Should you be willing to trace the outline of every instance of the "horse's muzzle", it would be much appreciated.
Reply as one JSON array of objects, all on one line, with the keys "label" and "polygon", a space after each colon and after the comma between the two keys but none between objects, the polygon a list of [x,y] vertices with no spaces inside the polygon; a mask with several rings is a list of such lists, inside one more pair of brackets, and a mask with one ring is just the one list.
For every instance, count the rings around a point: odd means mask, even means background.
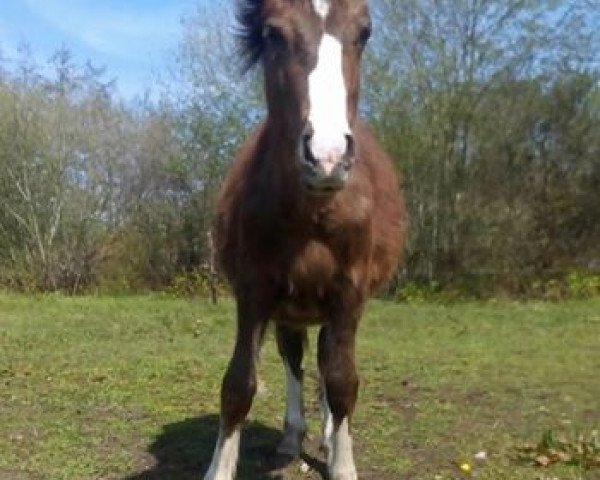
[{"label": "horse's muzzle", "polygon": [[319,194],[327,194],[343,189],[349,178],[351,169],[355,162],[355,145],[353,136],[349,134],[343,135],[343,140],[326,148],[314,148],[312,129],[308,128],[303,134],[298,151],[298,159],[302,184],[312,193]]}]

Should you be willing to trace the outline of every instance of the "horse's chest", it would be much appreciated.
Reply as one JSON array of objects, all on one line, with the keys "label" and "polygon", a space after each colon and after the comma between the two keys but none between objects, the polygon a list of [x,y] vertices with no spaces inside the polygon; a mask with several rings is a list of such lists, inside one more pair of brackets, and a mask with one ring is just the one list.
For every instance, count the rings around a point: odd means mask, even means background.
[{"label": "horse's chest", "polygon": [[290,260],[290,266],[287,280],[290,293],[307,292],[312,291],[317,294],[331,283],[336,272],[340,267],[336,258],[335,252],[328,246],[320,242],[314,241],[309,241],[301,248],[293,254]]},{"label": "horse's chest", "polygon": [[290,262],[290,266],[285,279],[285,294],[280,305],[279,316],[280,321],[289,321],[295,323],[309,323],[322,321],[323,307],[331,294],[338,290],[337,285],[344,269],[337,259],[334,251],[325,244],[315,241],[310,241],[303,248],[294,255]]}]

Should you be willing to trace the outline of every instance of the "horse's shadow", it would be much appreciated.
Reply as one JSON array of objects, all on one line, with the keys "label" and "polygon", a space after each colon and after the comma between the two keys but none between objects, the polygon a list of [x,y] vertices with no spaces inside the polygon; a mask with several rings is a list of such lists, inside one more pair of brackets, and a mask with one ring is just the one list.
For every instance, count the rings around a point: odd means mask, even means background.
[{"label": "horse's shadow", "polygon": [[[150,468],[123,478],[123,480],[188,480],[202,478],[210,463],[219,426],[219,417],[214,414],[201,417],[188,419],[164,426],[162,432],[149,447],[149,453],[155,458],[155,464]],[[273,455],[274,448],[281,436],[280,432],[257,422],[248,422],[242,431],[240,456],[236,478],[242,480],[269,480],[285,478],[284,474],[273,469]],[[305,455],[304,460],[317,470],[321,470],[320,462]]]}]

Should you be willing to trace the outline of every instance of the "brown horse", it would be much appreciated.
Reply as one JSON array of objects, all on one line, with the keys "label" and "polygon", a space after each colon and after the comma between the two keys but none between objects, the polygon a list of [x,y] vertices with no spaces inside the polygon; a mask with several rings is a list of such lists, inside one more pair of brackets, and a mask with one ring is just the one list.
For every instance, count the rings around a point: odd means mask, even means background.
[{"label": "brown horse", "polygon": [[306,429],[302,396],[302,362],[307,326],[320,323],[318,353],[324,426],[323,431],[329,477],[335,480],[357,479],[349,424],[355,405],[359,383],[355,365],[355,336],[366,299],[394,273],[401,255],[405,222],[404,205],[391,161],[357,114],[361,55],[372,30],[367,0],[238,0],[241,51],[250,66],[262,63],[269,115],[242,148],[227,177],[217,206],[216,245],[219,260],[237,299],[237,335],[234,352],[222,383],[220,432],[211,465],[204,479],[230,480],[234,478],[239,448],[240,428],[250,408],[256,389],[256,364],[263,335],[270,319],[275,322],[277,343],[287,374],[287,406],[283,438],[276,452],[294,458],[300,454]]}]

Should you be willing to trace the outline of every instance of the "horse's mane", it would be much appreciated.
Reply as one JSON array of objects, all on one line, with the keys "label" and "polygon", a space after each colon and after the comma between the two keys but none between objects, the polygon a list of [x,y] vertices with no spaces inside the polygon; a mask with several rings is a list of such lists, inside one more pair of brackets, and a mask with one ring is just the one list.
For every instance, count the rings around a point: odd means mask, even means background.
[{"label": "horse's mane", "polygon": [[262,55],[264,45],[262,32],[263,24],[263,15],[262,10],[263,4],[263,0],[238,0],[237,5],[236,19],[238,23],[236,33],[238,44],[238,52],[243,62],[243,72],[248,71],[258,62]]}]

